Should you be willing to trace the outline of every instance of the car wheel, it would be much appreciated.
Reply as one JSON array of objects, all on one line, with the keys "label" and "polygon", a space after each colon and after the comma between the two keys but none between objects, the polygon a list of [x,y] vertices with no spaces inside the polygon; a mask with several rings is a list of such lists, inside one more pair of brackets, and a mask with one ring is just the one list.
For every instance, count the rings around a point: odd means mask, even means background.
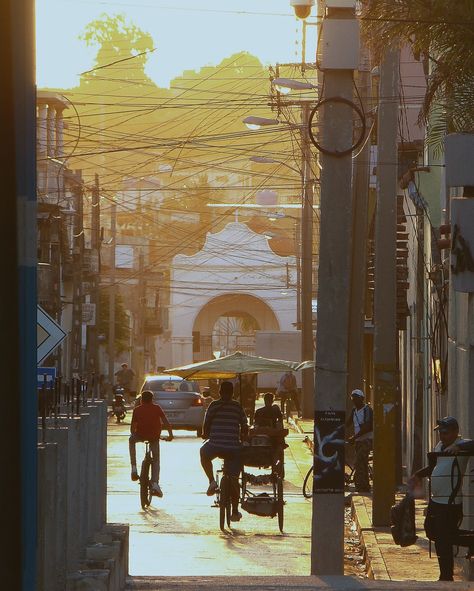
[{"label": "car wheel", "polygon": [[202,437],[202,427],[198,427],[197,430],[197,436],[198,438]]}]

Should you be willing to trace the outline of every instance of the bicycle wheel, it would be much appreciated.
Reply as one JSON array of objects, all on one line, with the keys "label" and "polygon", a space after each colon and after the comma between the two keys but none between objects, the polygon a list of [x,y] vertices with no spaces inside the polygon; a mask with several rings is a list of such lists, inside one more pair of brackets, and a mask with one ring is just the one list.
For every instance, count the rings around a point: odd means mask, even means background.
[{"label": "bicycle wheel", "polygon": [[151,467],[151,460],[147,455],[142,463],[141,467],[140,478],[140,499],[142,508],[145,509],[150,505],[151,501],[150,471]]},{"label": "bicycle wheel", "polygon": [[303,494],[305,498],[312,498],[313,480],[313,466],[311,466],[306,475],[303,484]]},{"label": "bicycle wheel", "polygon": [[278,523],[280,532],[283,533],[284,517],[284,503],[283,486],[283,482],[281,478],[277,476],[277,507]]},{"label": "bicycle wheel", "polygon": [[225,473],[222,477],[220,485],[219,512],[219,519],[220,529],[224,532],[226,523],[230,527],[231,494],[230,485],[230,481],[229,477]]}]

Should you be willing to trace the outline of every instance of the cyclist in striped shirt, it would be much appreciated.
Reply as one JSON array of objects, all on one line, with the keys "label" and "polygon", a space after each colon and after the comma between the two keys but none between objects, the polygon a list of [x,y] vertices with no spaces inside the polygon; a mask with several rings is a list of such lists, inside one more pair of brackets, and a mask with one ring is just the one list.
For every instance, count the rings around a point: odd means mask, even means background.
[{"label": "cyclist in striped shirt", "polygon": [[[236,401],[232,399],[233,393],[233,384],[227,380],[220,384],[220,398],[210,404],[206,412],[203,425],[203,438],[208,440],[201,446],[200,454],[202,467],[209,481],[207,495],[212,496],[217,492],[218,488],[214,475],[212,460],[218,457],[224,459],[227,472],[233,479],[237,480],[241,470],[241,443],[248,433],[247,417],[241,405]],[[238,481],[237,485],[232,487],[232,508],[231,521],[237,521],[242,517],[238,510],[239,492]]]}]

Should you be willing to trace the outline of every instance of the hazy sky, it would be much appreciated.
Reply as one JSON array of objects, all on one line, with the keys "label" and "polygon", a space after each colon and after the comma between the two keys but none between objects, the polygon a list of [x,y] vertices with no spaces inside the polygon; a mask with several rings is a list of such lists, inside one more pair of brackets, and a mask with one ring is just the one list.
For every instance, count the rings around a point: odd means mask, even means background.
[{"label": "hazy sky", "polygon": [[[37,87],[54,87],[67,88],[77,85],[79,73],[92,67],[96,51],[94,47],[87,47],[78,37],[90,21],[96,19],[103,13],[113,14],[122,13],[136,25],[152,35],[157,51],[149,57],[147,74],[160,86],[168,86],[170,80],[186,69],[198,69],[205,65],[216,65],[223,58],[239,51],[247,51],[255,55],[265,64],[301,61],[301,24],[294,16],[288,0],[38,0],[36,4],[37,30]],[[309,27],[306,61],[313,61],[315,27]]]}]

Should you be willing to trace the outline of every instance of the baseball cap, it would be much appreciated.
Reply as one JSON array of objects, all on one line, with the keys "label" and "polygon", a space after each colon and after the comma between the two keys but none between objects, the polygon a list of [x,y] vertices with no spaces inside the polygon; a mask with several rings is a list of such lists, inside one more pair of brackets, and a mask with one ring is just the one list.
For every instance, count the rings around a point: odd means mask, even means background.
[{"label": "baseball cap", "polygon": [[358,389],[354,389],[351,393],[351,397],[353,396],[361,398],[364,398],[365,396],[362,390]]},{"label": "baseball cap", "polygon": [[433,429],[436,430],[442,431],[454,428],[459,428],[458,422],[455,417],[451,416],[447,416],[437,420],[437,426]]}]

